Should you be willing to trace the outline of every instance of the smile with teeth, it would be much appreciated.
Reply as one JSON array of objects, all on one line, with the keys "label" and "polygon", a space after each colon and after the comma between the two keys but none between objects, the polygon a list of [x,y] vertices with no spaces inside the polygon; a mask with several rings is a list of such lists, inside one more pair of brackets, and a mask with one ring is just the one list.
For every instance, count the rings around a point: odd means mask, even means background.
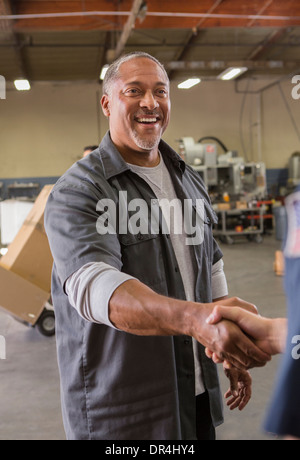
[{"label": "smile with teeth", "polygon": [[156,123],[159,119],[155,117],[150,118],[150,117],[148,118],[142,117],[140,118],[136,118],[136,121],[139,123],[147,123],[151,124],[152,123]]}]

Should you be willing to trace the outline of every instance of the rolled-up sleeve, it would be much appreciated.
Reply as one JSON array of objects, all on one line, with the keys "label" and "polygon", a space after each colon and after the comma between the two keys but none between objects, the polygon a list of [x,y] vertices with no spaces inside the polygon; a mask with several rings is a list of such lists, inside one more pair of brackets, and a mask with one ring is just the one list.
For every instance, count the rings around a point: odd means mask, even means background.
[{"label": "rolled-up sleeve", "polygon": [[65,286],[65,290],[69,298],[70,303],[85,320],[96,323],[114,327],[109,318],[109,302],[111,297],[114,292],[120,285],[129,280],[136,279],[131,276],[121,272],[115,268],[102,262],[88,263],[70,276],[66,282]]},{"label": "rolled-up sleeve", "polygon": [[224,264],[223,259],[220,259],[217,263],[213,265],[212,272],[212,299],[216,299],[227,296],[228,294],[228,287],[226,278],[224,270]]}]

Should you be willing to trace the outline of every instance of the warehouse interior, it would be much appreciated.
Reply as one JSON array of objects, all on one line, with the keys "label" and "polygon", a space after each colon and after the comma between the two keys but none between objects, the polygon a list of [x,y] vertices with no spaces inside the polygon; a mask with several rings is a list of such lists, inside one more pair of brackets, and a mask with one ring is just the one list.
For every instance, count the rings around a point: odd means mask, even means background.
[{"label": "warehouse interior", "polygon": [[[43,223],[43,211],[50,189],[71,165],[82,158],[84,146],[98,145],[108,129],[108,122],[101,110],[102,72],[115,58],[132,51],[145,51],[163,63],[170,79],[171,120],[163,139],[203,177],[219,220],[213,231],[224,255],[224,266],[230,294],[254,303],[262,316],[273,318],[286,317],[282,247],[286,226],[285,200],[300,183],[300,5],[297,0],[191,0],[184,3],[177,0],[162,2],[155,0],[74,0],[53,2],[46,0],[0,0],[0,212],[1,220],[0,249],[0,399],[0,440],[65,440],[61,414],[59,373],[57,365],[54,316],[50,295],[52,261],[45,234],[36,242],[36,234]],[[225,423],[217,429],[217,440],[277,440],[262,429],[282,357],[276,355],[266,367],[252,370],[253,392],[251,401],[242,412],[225,409]],[[228,382],[219,364],[222,393],[228,389]],[[16,80],[27,81],[27,90],[17,90]],[[180,84],[189,79],[194,79],[194,86],[181,89]],[[224,73],[229,69],[237,72],[229,77]],[[24,299],[23,287],[29,296]]]}]

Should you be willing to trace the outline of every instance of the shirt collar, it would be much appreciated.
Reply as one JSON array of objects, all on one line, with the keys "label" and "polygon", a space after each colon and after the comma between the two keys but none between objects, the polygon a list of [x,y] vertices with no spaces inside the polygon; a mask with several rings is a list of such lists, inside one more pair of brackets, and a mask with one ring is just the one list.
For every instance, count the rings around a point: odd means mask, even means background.
[{"label": "shirt collar", "polygon": [[[113,143],[110,136],[109,130],[104,137],[99,147],[100,152],[100,156],[102,161],[104,172],[106,179],[110,179],[110,178],[130,169],[130,167],[125,161]],[[185,169],[185,163],[175,151],[165,142],[161,140],[159,145],[159,149],[161,153],[163,158],[169,160],[183,173]]]}]

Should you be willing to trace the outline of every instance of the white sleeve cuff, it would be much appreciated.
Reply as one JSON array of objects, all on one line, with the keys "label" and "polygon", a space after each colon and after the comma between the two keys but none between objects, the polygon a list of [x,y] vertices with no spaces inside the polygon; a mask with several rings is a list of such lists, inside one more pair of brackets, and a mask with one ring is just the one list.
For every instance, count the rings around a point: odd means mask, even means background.
[{"label": "white sleeve cuff", "polygon": [[224,264],[222,259],[220,259],[217,263],[213,265],[212,270],[212,300],[217,299],[228,295],[228,289],[226,277],[224,271]]}]

